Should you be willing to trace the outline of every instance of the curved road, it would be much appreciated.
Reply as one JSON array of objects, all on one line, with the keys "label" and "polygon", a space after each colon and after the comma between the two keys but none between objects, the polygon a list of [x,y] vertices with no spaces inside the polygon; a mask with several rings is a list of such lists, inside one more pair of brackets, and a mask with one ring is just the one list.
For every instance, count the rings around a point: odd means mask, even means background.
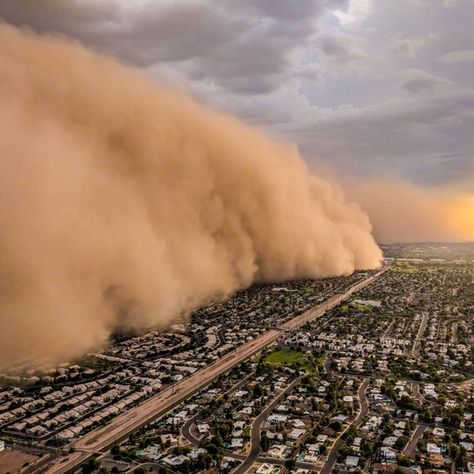
[{"label": "curved road", "polygon": [[358,394],[359,401],[360,407],[358,415],[355,419],[339,436],[334,443],[323,467],[320,474],[329,474],[332,470],[336,461],[337,456],[337,452],[344,442],[342,436],[352,427],[358,427],[368,412],[368,404],[367,400],[366,395],[367,388],[369,384],[369,379],[365,377],[359,389]]},{"label": "curved road", "polygon": [[214,363],[196,372],[181,382],[160,392],[136,407],[118,416],[108,424],[89,433],[70,445],[76,452],[53,463],[47,471],[51,474],[62,474],[74,471],[77,466],[91,457],[92,453],[106,450],[152,420],[165,413],[193,394],[205,387],[217,377],[279,339],[283,334],[282,330],[295,329],[312,320],[321,316],[328,310],[333,308],[356,292],[368,286],[389,269],[389,264],[374,274],[355,284],[342,293],[331,297],[327,300],[299,316],[293,318],[281,325],[279,329],[271,329],[226,355]]},{"label": "curved road", "polygon": [[[195,423],[201,416],[201,410],[195,414],[195,415],[188,419],[185,423],[181,428],[181,433],[184,438],[189,441],[192,445],[197,446],[200,444],[200,440],[193,434],[193,428]],[[228,396],[232,395],[235,392],[242,388],[255,373],[256,372],[252,372],[216,399],[219,399],[227,395]]]},{"label": "curved road", "polygon": [[272,411],[280,402],[284,396],[292,390],[295,386],[301,382],[302,377],[298,377],[265,407],[265,408],[255,419],[252,425],[251,434],[251,445],[249,453],[241,465],[236,468],[233,472],[233,474],[244,474],[252,466],[259,456],[261,449],[261,426],[265,419],[269,416]]}]

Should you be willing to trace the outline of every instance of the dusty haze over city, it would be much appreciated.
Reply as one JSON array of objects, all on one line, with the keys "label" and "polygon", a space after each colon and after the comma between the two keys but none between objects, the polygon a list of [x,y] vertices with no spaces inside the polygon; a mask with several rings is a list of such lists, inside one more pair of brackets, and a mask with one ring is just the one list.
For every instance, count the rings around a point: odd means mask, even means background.
[{"label": "dusty haze over city", "polygon": [[474,473],[474,78],[473,0],[0,0],[0,473],[47,474],[177,473],[196,474]]},{"label": "dusty haze over city", "polygon": [[[9,0],[0,5],[0,161],[0,363],[7,364],[19,358],[60,361],[103,346],[115,328],[145,328],[166,324],[215,299],[221,299],[256,282],[347,275],[355,270],[378,268],[383,256],[376,242],[467,241],[474,239],[474,215],[472,138],[468,138],[473,112],[474,96],[465,81],[474,61],[463,44],[463,26],[458,26],[457,43],[440,47],[451,30],[396,32],[403,20],[398,13],[390,20],[390,2],[365,0],[303,1],[289,10],[284,2],[224,2],[217,7],[206,1],[145,3],[139,8],[117,0],[99,2],[23,2],[24,8]],[[420,15],[431,5],[430,18],[435,26],[444,13],[465,20],[468,1],[403,1]],[[395,23],[382,51],[373,51],[371,22]],[[382,89],[397,80],[400,90],[386,101]],[[386,60],[395,71],[390,80],[377,70]],[[374,102],[364,100],[368,93],[361,82],[374,85]],[[441,65],[451,65],[450,77],[442,77]],[[250,21],[254,14],[262,23]]]},{"label": "dusty haze over city", "polygon": [[0,129],[3,172],[0,181],[2,233],[0,357],[4,363],[19,357],[51,356],[55,360],[76,356],[105,342],[112,329],[119,327],[150,327],[162,325],[205,302],[224,297],[256,281],[276,281],[302,277],[316,278],[350,274],[356,269],[378,268],[382,255],[372,235],[368,215],[327,182],[311,175],[294,146],[272,141],[234,119],[214,112],[178,93],[156,85],[141,74],[100,57],[78,46],[58,39],[39,38],[4,25],[0,28],[0,95],[5,114]]}]

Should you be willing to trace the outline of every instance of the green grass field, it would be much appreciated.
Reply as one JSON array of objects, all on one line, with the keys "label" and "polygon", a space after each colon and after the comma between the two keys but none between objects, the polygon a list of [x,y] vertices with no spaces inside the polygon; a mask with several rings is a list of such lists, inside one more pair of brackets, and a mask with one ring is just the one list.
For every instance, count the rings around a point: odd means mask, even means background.
[{"label": "green grass field", "polygon": [[420,268],[417,267],[408,263],[402,262],[398,262],[392,267],[392,271],[406,273],[417,273],[421,271]]},{"label": "green grass field", "polygon": [[359,311],[369,311],[371,308],[369,306],[360,304],[352,304],[351,306],[355,309]]},{"label": "green grass field", "polygon": [[286,348],[281,348],[270,353],[265,356],[264,362],[273,365],[294,366],[309,373],[314,372],[318,367],[322,367],[325,358],[315,358],[302,352],[293,350]]}]

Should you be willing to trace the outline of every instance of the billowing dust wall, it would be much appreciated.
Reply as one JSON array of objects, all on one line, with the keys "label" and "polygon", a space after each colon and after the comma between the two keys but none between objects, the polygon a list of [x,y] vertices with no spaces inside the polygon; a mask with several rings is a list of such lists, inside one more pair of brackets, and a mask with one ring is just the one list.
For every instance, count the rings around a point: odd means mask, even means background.
[{"label": "billowing dust wall", "polygon": [[357,205],[349,203],[338,189],[310,174],[294,146],[275,142],[231,117],[214,112],[179,93],[157,85],[139,73],[64,40],[37,36],[0,24],[0,365],[15,363],[24,358],[49,358],[53,361],[75,356],[102,344],[117,326],[145,327],[165,324],[180,314],[216,298],[223,298],[255,281],[350,274],[354,269],[378,267],[382,255],[372,237],[368,217]]}]

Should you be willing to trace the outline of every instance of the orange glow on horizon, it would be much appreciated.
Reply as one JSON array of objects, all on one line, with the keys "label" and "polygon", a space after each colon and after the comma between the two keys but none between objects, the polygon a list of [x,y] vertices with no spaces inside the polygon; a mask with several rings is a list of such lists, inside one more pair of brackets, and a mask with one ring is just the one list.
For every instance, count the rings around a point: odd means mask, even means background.
[{"label": "orange glow on horizon", "polygon": [[453,201],[450,206],[450,223],[462,240],[469,241],[474,239],[474,194],[469,196],[462,197]]}]

